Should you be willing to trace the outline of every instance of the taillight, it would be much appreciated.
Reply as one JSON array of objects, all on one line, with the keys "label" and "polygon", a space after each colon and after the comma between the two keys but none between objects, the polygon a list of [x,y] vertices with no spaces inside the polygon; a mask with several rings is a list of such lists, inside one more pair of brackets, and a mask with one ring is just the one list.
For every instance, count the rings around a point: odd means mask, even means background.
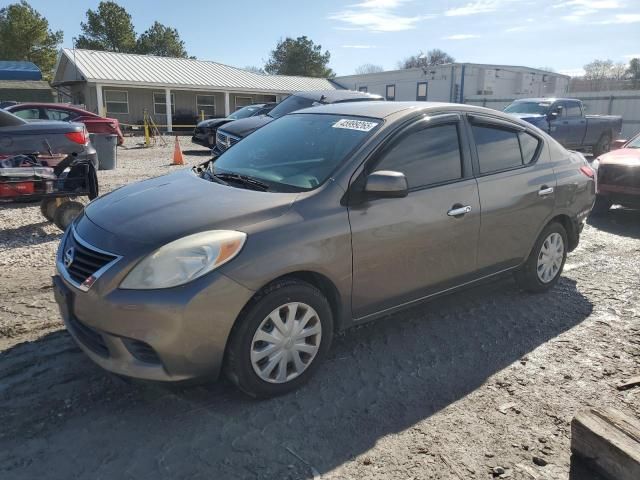
[{"label": "taillight", "polygon": [[87,135],[86,130],[82,129],[84,130],[77,132],[70,132],[65,134],[66,137],[73,142],[78,144],[85,145],[87,142]]},{"label": "taillight", "polygon": [[585,166],[580,167],[580,171],[586,176],[590,178],[594,178],[595,176],[595,171],[589,166],[585,165]]}]

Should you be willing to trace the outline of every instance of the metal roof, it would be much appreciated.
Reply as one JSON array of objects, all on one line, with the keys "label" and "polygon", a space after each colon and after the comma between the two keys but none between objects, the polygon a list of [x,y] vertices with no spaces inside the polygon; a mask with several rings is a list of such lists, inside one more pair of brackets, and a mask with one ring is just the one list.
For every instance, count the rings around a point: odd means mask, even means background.
[{"label": "metal roof", "polygon": [[0,61],[0,80],[31,80],[38,81],[42,79],[42,75],[40,70],[34,63],[26,61]]},{"label": "metal roof", "polygon": [[234,91],[251,91],[285,93],[305,90],[336,89],[336,85],[328,79],[296,76],[263,75],[215,62],[190,59],[119,53],[78,49],[63,49],[56,69],[53,84],[63,84],[65,76],[62,68],[77,69],[83,80],[96,83],[163,87],[216,89]]}]

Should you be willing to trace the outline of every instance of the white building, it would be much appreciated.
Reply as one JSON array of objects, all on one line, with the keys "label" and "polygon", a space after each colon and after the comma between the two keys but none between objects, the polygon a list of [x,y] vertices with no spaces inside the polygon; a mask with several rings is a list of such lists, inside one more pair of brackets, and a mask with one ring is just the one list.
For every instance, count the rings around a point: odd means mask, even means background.
[{"label": "white building", "polygon": [[472,101],[476,103],[484,98],[489,99],[528,97],[544,97],[563,96],[568,90],[570,76],[526,67],[516,66],[461,63],[454,63],[432,67],[416,68],[358,75],[339,76],[334,79],[341,87],[382,95],[388,100],[407,101],[435,101],[463,103]]},{"label": "white building", "polygon": [[126,124],[141,124],[145,112],[154,118],[155,122],[171,132],[174,119],[180,118],[182,122],[194,123],[201,115],[207,118],[224,117],[239,108],[252,103],[277,101],[294,92],[306,90],[323,90],[339,88],[329,80],[322,78],[276,75],[263,75],[211,61],[75,49],[63,49],[60,54],[51,83],[67,100],[75,104],[82,104],[90,111],[115,118]]}]

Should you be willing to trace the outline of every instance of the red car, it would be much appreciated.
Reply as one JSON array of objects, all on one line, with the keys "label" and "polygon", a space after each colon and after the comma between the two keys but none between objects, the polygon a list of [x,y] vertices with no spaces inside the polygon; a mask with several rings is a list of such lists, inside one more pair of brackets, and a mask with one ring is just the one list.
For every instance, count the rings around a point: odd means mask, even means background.
[{"label": "red car", "polygon": [[597,214],[607,212],[612,204],[619,204],[631,208],[640,208],[640,132],[620,148],[601,155],[593,161],[592,166],[597,172],[597,197],[593,212]]},{"label": "red car", "polygon": [[118,136],[118,144],[122,146],[124,139],[119,123],[117,119],[102,117],[96,114],[68,104],[48,103],[21,103],[9,106],[4,109],[26,120],[54,120],[84,123],[89,133],[104,134],[114,134]]}]

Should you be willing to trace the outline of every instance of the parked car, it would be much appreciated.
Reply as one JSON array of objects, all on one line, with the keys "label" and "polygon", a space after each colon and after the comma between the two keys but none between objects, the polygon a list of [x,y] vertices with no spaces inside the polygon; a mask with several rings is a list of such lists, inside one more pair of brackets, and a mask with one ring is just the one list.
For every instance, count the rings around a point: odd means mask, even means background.
[{"label": "parked car", "polygon": [[592,153],[597,156],[609,151],[612,143],[620,134],[622,127],[622,117],[610,115],[585,115],[585,108],[580,100],[567,98],[554,99],[542,98],[528,98],[514,101],[503,111],[535,125],[548,133],[566,148]]},{"label": "parked car", "polygon": [[631,208],[640,208],[640,133],[626,143],[621,148],[602,155],[592,162],[592,166],[597,172],[597,196],[593,211],[594,214],[601,214],[607,212],[613,204],[619,204]]},{"label": "parked car", "polygon": [[38,154],[42,164],[49,166],[54,166],[65,157],[72,154],[76,155],[79,160],[86,160],[92,163],[97,170],[98,160],[96,151],[90,142],[88,132],[84,124],[79,123],[56,121],[49,121],[29,122],[5,110],[0,109],[0,157],[6,157],[19,154]]},{"label": "parked car", "polygon": [[568,252],[574,249],[595,198],[594,174],[581,153],[568,151],[536,127],[499,112],[466,105],[417,102],[354,102],[321,106],[286,115],[260,129],[207,165],[123,187],[91,202],[59,243],[54,293],[69,332],[89,357],[106,369],[128,376],[169,381],[198,377],[214,378],[223,370],[244,391],[258,398],[285,393],[304,383],[326,355],[335,332],[502,273],[513,272],[523,289],[542,293],[557,283]]},{"label": "parked car", "polygon": [[207,119],[197,123],[192,136],[192,142],[212,149],[215,145],[215,135],[218,128],[223,125],[232,121],[255,116],[265,115],[277,105],[276,101],[267,103],[258,103],[249,105],[241,108],[224,118],[215,118]]},{"label": "parked car", "polygon": [[124,139],[118,119],[102,117],[94,113],[67,104],[49,103],[19,103],[14,105],[6,107],[6,110],[26,120],[52,120],[83,123],[86,127],[89,133],[104,134],[114,134],[118,136],[118,144],[122,146]]},{"label": "parked car", "polygon": [[320,91],[309,91],[296,93],[286,98],[265,115],[241,119],[226,124],[223,129],[218,129],[216,136],[216,144],[213,150],[214,155],[219,155],[243,138],[272,121],[289,113],[312,106],[337,103],[378,100],[385,100],[382,96],[367,93],[348,90],[324,90]]}]

